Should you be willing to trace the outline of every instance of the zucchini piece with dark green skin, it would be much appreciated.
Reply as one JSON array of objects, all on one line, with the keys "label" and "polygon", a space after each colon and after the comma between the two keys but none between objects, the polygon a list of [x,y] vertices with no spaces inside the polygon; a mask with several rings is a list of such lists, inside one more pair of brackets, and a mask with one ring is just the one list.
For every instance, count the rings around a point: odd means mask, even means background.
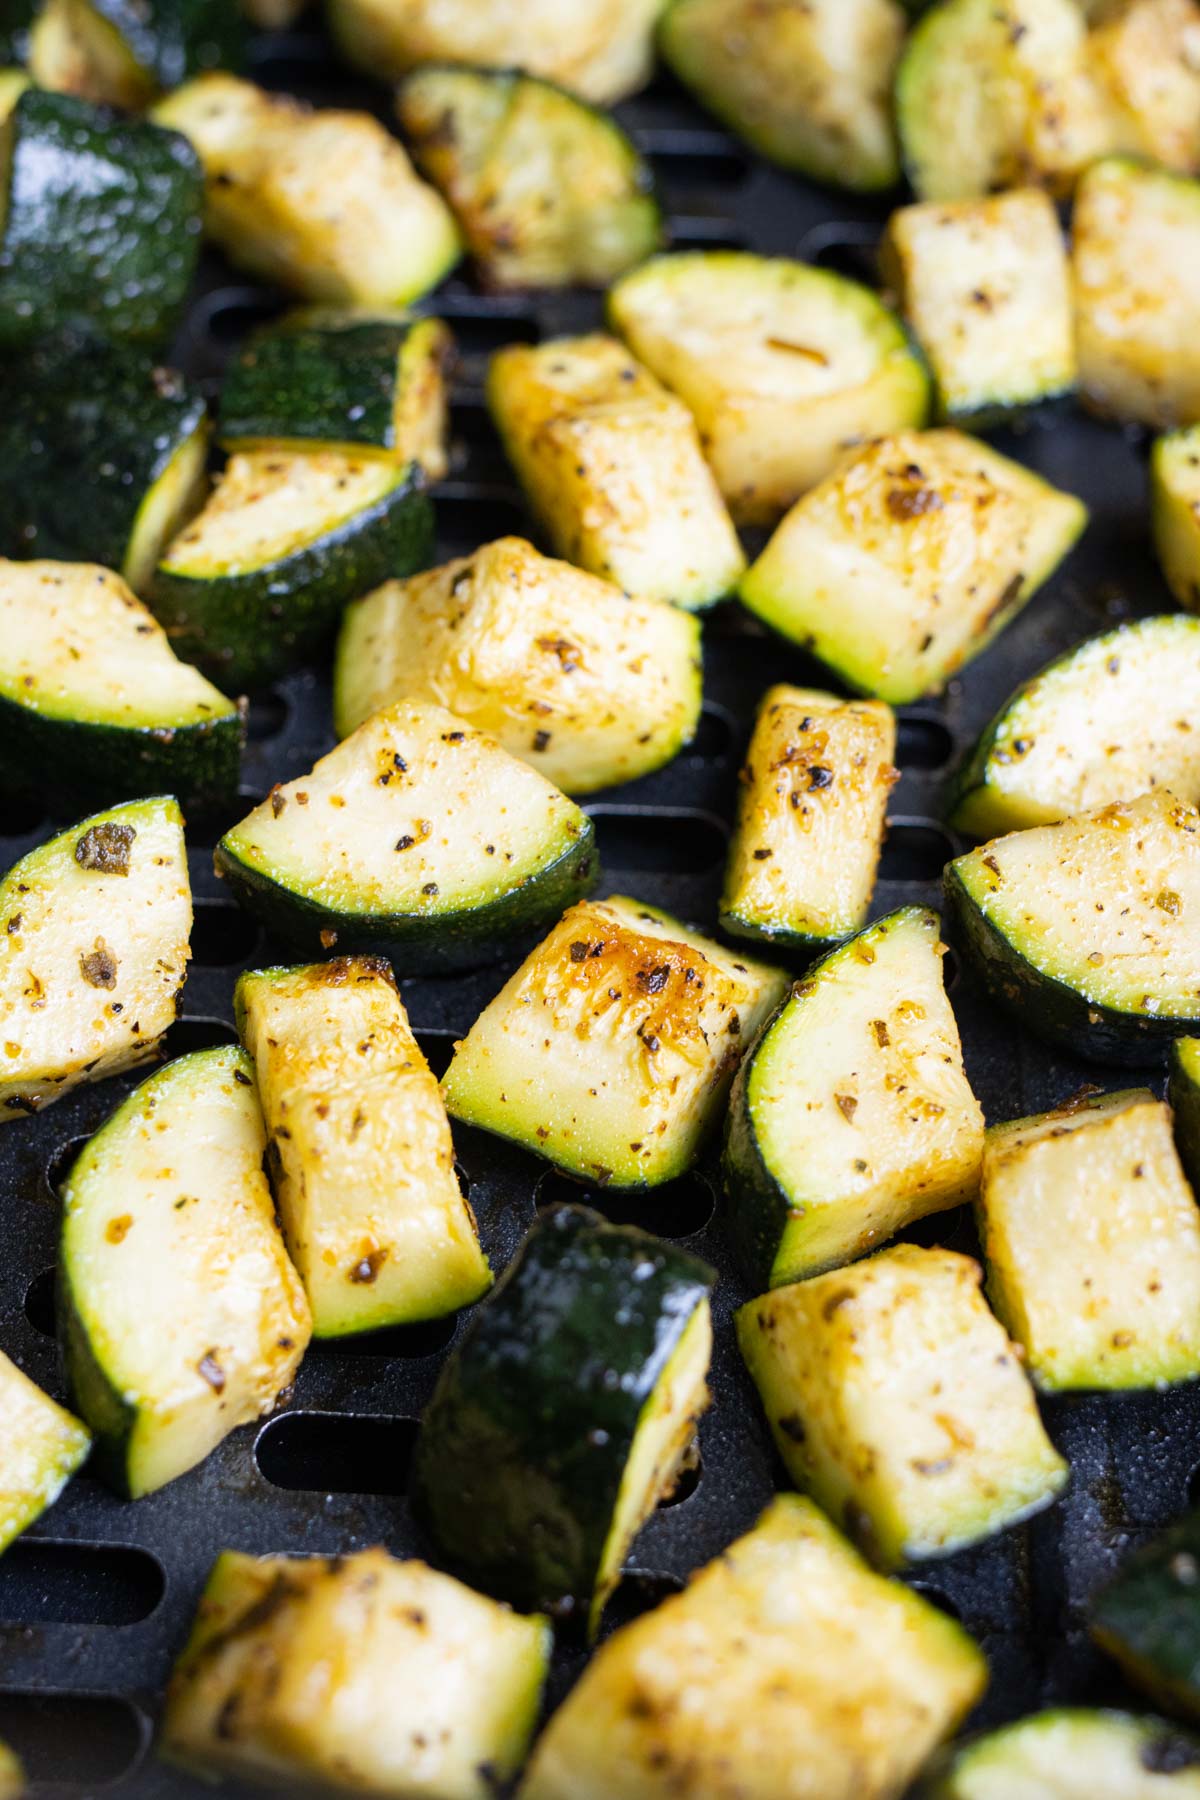
[{"label": "zucchini piece with dark green skin", "polygon": [[1200,1607],[1196,1590],[1200,1577],[1200,1513],[1192,1512],[1133,1553],[1125,1562],[1115,1577],[1091,1602],[1090,1623],[1093,1637],[1118,1663],[1131,1681],[1169,1711],[1200,1721]]},{"label": "zucchini piece with dark green skin", "polygon": [[933,1764],[916,1789],[914,1800],[1009,1800],[1016,1793],[1024,1800],[1200,1800],[1200,1741],[1162,1719],[1107,1710],[1054,1707],[955,1745]]},{"label": "zucchini piece with dark green skin", "polygon": [[1178,1037],[1172,1044],[1169,1058],[1168,1101],[1173,1111],[1175,1138],[1181,1161],[1193,1190],[1200,1192],[1200,1037]]},{"label": "zucchini piece with dark green skin", "polygon": [[400,467],[381,458],[330,450],[313,452],[263,451],[232,456],[203,511],[166,547],[153,580],[150,600],[177,653],[235,691],[260,686],[304,659],[332,632],[344,604],[390,577],[410,574],[430,561],[433,539],[433,513],[417,466]]},{"label": "zucchini piece with dark green skin", "polygon": [[400,701],[376,713],[310,771],[280,787],[219,841],[215,864],[239,901],[274,933],[312,958],[372,949],[387,954],[401,975],[451,969],[487,961],[507,939],[537,928],[590,888],[595,878],[594,828],[585,814],[538,773],[441,707]]},{"label": "zucchini piece with dark green skin", "polygon": [[659,1499],[671,1491],[708,1398],[706,1378],[711,1347],[709,1300],[716,1274],[698,1259],[635,1228],[613,1225],[585,1207],[565,1206],[543,1215],[444,1366],[418,1440],[413,1498],[418,1515],[445,1557],[474,1584],[516,1605],[584,1617],[593,1636],[630,1544]]},{"label": "zucchini piece with dark green skin", "polygon": [[[84,1425],[58,1405],[0,1351],[0,1400],[4,1421],[3,1441],[0,1445],[0,1553],[52,1504],[91,1450],[91,1434]],[[19,1795],[22,1787],[10,1788],[5,1785],[8,1772],[5,1746],[0,1742],[0,1800]]]},{"label": "zucchini piece with dark green skin", "polygon": [[135,111],[194,75],[211,68],[240,69],[244,59],[247,26],[237,0],[46,0],[30,35],[30,67],[37,85]]},{"label": "zucchini piece with dark green skin", "polygon": [[188,294],[199,251],[203,181],[198,157],[184,138],[147,121],[120,118],[80,100],[31,88],[22,93],[0,129],[0,211],[0,348],[23,347],[52,331],[81,323],[108,337],[159,344],[173,329]]}]

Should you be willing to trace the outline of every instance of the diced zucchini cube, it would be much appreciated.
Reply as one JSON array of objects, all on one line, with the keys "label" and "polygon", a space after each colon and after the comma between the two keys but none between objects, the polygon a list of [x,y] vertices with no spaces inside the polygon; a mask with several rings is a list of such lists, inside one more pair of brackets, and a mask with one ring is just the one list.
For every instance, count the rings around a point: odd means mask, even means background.
[{"label": "diced zucchini cube", "polygon": [[1091,1603],[1091,1634],[1135,1685],[1172,1713],[1200,1722],[1200,1632],[1197,1625],[1197,1586],[1200,1581],[1200,1514],[1193,1510],[1136,1549]]},{"label": "diced zucchini cube", "polygon": [[1055,1707],[954,1746],[918,1786],[916,1800],[1034,1800],[1200,1800],[1200,1743],[1164,1720],[1105,1710]]}]

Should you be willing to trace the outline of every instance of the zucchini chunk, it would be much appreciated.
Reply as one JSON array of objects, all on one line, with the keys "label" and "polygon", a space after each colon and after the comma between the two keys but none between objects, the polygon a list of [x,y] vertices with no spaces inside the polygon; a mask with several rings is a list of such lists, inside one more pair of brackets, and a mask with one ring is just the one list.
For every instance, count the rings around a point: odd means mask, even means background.
[{"label": "zucchini chunk", "polygon": [[734,935],[804,952],[822,948],[865,926],[885,830],[888,795],[898,776],[892,765],[896,734],[895,715],[879,701],[841,701],[828,694],[781,684],[770,688],[762,700],[743,770],[738,818],[727,865],[721,911],[721,928]]},{"label": "zucchini chunk", "polygon": [[438,1800],[490,1800],[519,1768],[533,1732],[552,1645],[551,1626],[540,1617],[520,1617],[418,1561],[396,1561],[380,1547],[333,1559],[222,1552],[210,1574],[189,1640],[172,1674],[164,1712],[162,1754],[202,1777],[226,1776],[277,1783],[293,1793],[310,1787]]},{"label": "zucchini chunk", "polygon": [[901,208],[890,217],[884,249],[885,268],[932,372],[942,419],[989,425],[1011,412],[1073,391],[1078,377],[1069,265],[1057,212],[1047,194],[1034,188],[947,204],[926,203]]},{"label": "zucchini chunk", "polygon": [[766,1294],[742,1307],[735,1316],[739,1345],[761,1396],[775,1442],[788,1472],[882,1567],[947,1555],[1030,1517],[1052,1503],[1067,1481],[1069,1469],[1046,1435],[1018,1353],[981,1297],[981,1267],[968,1256],[904,1243],[850,1266]]},{"label": "zucchini chunk", "polygon": [[1172,1043],[1169,1055],[1168,1101],[1173,1113],[1176,1144],[1185,1173],[1194,1191],[1200,1189],[1200,1038],[1178,1037]]},{"label": "zucchini chunk", "polygon": [[615,119],[549,81],[515,71],[424,64],[404,81],[397,98],[398,116],[418,167],[448,200],[484,285],[493,288],[603,286],[663,247],[663,224],[651,170]]},{"label": "zucchini chunk", "polygon": [[1046,1039],[1086,1058],[1123,1064],[1160,1061],[1170,1039],[1200,1028],[1200,998],[1194,949],[1195,920],[1200,910],[1200,813],[1162,788],[1130,802],[1113,804],[1062,822],[1009,834],[956,859],[946,869],[947,916],[958,942],[995,1000]]},{"label": "zucchini chunk", "polygon": [[73,97],[27,88],[0,124],[0,349],[15,350],[63,328],[82,326],[105,337],[158,344],[170,334],[187,298],[199,251],[203,178],[196,155],[184,138],[147,121],[120,118]]},{"label": "zucchini chunk", "polygon": [[1109,157],[1091,167],[1080,181],[1073,218],[1073,266],[1077,338],[1082,392],[1093,409],[1118,419],[1164,428],[1200,420],[1200,347],[1195,330],[1195,293],[1190,271],[1200,256],[1200,183],[1126,158]]},{"label": "zucchini chunk", "polygon": [[689,1168],[717,1117],[744,1047],[781,998],[787,982],[782,972],[728,950],[659,911],[630,898],[614,897],[573,907],[515,973],[457,1046],[442,1084],[451,1117],[507,1137],[580,1178],[619,1188],[649,1187],[671,1180]]},{"label": "zucchini chunk", "polygon": [[1194,173],[1200,161],[1200,76],[1195,49],[1195,35],[1200,16],[1195,0],[1110,0],[1101,7],[1087,42],[1090,68],[1102,84],[1114,112],[1114,146],[1131,150],[1185,174]]},{"label": "zucchini chunk", "polygon": [[1091,1603],[1091,1631],[1098,1644],[1117,1661],[1127,1677],[1160,1704],[1193,1720],[1200,1720],[1200,1645],[1196,1630],[1196,1570],[1200,1552],[1200,1515],[1192,1511],[1130,1555],[1116,1576]]},{"label": "zucchini chunk", "polygon": [[798,1495],[775,1498],[755,1527],[694,1576],[685,1590],[617,1632],[601,1647],[536,1745],[521,1800],[665,1800],[684,1793],[761,1800],[893,1800],[979,1697],[987,1682],[987,1661],[959,1625],[905,1585],[872,1572],[815,1506]]},{"label": "zucchini chunk", "polygon": [[511,345],[495,353],[489,370],[486,397],[507,454],[553,547],[565,558],[640,597],[666,600],[696,611],[731,593],[746,566],[745,557],[715,480],[703,456],[695,423],[687,408],[613,338],[597,332],[583,337],[554,339],[537,346]]},{"label": "zucchini chunk", "polygon": [[837,1265],[866,1252],[918,1218],[970,1201],[977,1191],[984,1137],[984,1118],[966,1078],[956,1020],[945,994],[937,914],[913,906],[891,914],[828,955],[799,983],[745,1060],[733,1087],[724,1152],[728,1233],[747,1280],[771,1288]]},{"label": "zucchini chunk", "polygon": [[261,686],[312,654],[331,634],[344,603],[393,574],[408,573],[427,562],[433,547],[433,512],[417,465],[400,466],[379,456],[331,449],[311,452],[259,451],[231,456],[203,510],[166,546],[152,583],[151,601],[177,652],[235,691]]},{"label": "zucchini chunk", "polygon": [[1088,516],[1083,503],[972,437],[945,429],[880,439],[851,454],[840,467],[789,512],[738,589],[744,605],[782,635],[812,653],[851,688],[902,705],[941,689],[952,674],[978,655],[1055,571],[1083,530]]},{"label": "zucchini chunk", "polygon": [[317,308],[301,310],[255,335],[234,360],[221,392],[217,438],[227,452],[335,450],[348,456],[378,456],[402,466],[416,462],[431,483],[447,473],[448,402],[445,377],[454,353],[451,331],[439,319],[400,321]]},{"label": "zucchini chunk", "polygon": [[919,1800],[1029,1800],[1200,1800],[1200,1743],[1162,1720],[1111,1711],[1059,1707],[1024,1718],[956,1748],[918,1790]]},{"label": "zucchini chunk", "polygon": [[[91,1435],[84,1425],[52,1400],[0,1351],[0,1400],[4,1421],[3,1443],[0,1447],[0,1553],[56,1500],[71,1476],[83,1464],[91,1445]],[[4,1746],[0,1744],[0,1800],[7,1791],[4,1784],[9,1773]]]},{"label": "zucchini chunk", "polygon": [[1170,432],[1156,440],[1151,455],[1150,494],[1152,531],[1156,553],[1167,585],[1178,602],[1192,613],[1200,613],[1200,426]]},{"label": "zucchini chunk", "polygon": [[378,712],[310,771],[273,790],[266,800],[221,839],[216,852],[216,867],[240,903],[283,939],[313,957],[377,950],[387,954],[402,974],[454,969],[489,959],[510,938],[542,924],[591,887],[596,857],[592,821],[543,777],[440,707],[400,701]]},{"label": "zucchini chunk", "polygon": [[316,111],[230,75],[211,73],[197,77],[159,103],[153,116],[190,139],[204,167],[206,232],[236,264],[254,275],[308,298],[385,308],[403,306],[435,286],[458,261],[462,249],[453,217],[436,191],[417,177],[402,146],[369,113],[332,110]]},{"label": "zucchini chunk", "polygon": [[0,1021],[7,1052],[0,1084],[0,1120],[38,1111],[84,1081],[98,1081],[154,1058],[164,1031],[174,1022],[190,954],[192,907],[181,814],[174,798],[158,798],[127,803],[89,817],[27,854],[0,881]]},{"label": "zucchini chunk", "polygon": [[30,33],[29,68],[38,86],[74,94],[90,101],[133,111],[147,107],[158,95],[210,67],[241,68],[245,51],[245,24],[237,0],[46,0]]},{"label": "zucchini chunk", "polygon": [[242,712],[193,667],[177,660],[160,625],[118,576],[88,563],[0,561],[0,773],[13,788],[35,776],[40,790],[72,799],[132,798],[171,789],[187,809],[201,811],[232,799],[236,792],[244,730]]},{"label": "zucchini chunk", "polygon": [[18,1758],[6,1745],[0,1742],[0,1800],[21,1800],[26,1791],[26,1782],[23,1768]]},{"label": "zucchini chunk", "polygon": [[346,610],[335,668],[335,725],[344,736],[380,708],[400,699],[444,705],[571,794],[582,794],[634,779],[670,761],[694,736],[701,703],[701,650],[698,620],[657,600],[628,597],[607,582],[540,553],[524,540],[508,537],[425,574],[387,583]]},{"label": "zucchini chunk", "polygon": [[1200,1216],[1172,1140],[1170,1108],[1144,1089],[1109,1095],[990,1128],[987,1135],[978,1218],[992,1304],[1011,1335],[1022,1346],[1031,1376],[1042,1391],[1160,1387],[1200,1375]]},{"label": "zucchini chunk", "polygon": [[64,1183],[59,1265],[59,1340],[74,1404],[95,1435],[97,1460],[107,1480],[131,1499],[154,1491],[200,1463],[233,1429],[270,1411],[293,1377],[310,1337],[310,1310],[275,1223],[273,1204],[262,1166],[267,1140],[249,1058],[236,1046],[224,1046],[178,1058],[142,1082],[84,1147]]},{"label": "zucchini chunk", "polygon": [[831,185],[867,192],[890,188],[900,180],[900,165],[892,109],[892,82],[908,25],[904,10],[895,0],[820,0],[800,8],[784,0],[670,0],[658,31],[661,54],[676,74],[717,117],[767,159]]},{"label": "zucchini chunk", "polygon": [[796,261],[729,252],[698,252],[656,258],[615,285],[608,298],[610,321],[638,358],[688,405],[697,421],[704,450],[738,524],[771,525],[796,499],[828,474],[849,443],[926,423],[930,398],[929,378],[897,318],[877,296],[857,283]]},{"label": "zucchini chunk", "polygon": [[1200,747],[1194,723],[1200,712],[1200,620],[1179,615],[1159,615],[1125,624],[1082,642],[1016,691],[983,734],[955,783],[950,818],[956,830],[979,839],[1058,820],[1162,786],[1192,805],[1200,801]]},{"label": "zucchini chunk", "polygon": [[706,1380],[712,1341],[709,1297],[716,1273],[691,1255],[633,1227],[615,1226],[583,1206],[563,1206],[544,1214],[444,1365],[418,1439],[412,1504],[443,1555],[471,1581],[518,1606],[544,1608],[566,1618],[579,1609],[594,1638],[607,1597],[618,1583],[627,1549],[659,1500],[672,1491],[709,1398]]},{"label": "zucchini chunk", "polygon": [[234,996],[239,1032],[254,1063],[268,1135],[268,1166],[290,1255],[305,1285],[317,1338],[441,1317],[477,1300],[493,1279],[455,1173],[453,1143],[442,1097],[411,1030],[390,966],[382,958],[344,957],[316,965],[245,972]]}]

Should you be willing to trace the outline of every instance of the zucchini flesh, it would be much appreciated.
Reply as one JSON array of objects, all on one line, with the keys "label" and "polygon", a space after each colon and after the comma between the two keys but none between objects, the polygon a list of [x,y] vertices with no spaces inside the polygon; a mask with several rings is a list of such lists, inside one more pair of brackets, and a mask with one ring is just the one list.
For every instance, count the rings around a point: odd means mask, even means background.
[{"label": "zucchini flesh", "polygon": [[[84,1461],[92,1444],[88,1429],[35,1385],[7,1356],[0,1352],[0,1405],[3,1409],[4,1437],[0,1457],[0,1553],[55,1501],[67,1482]],[[15,1778],[4,1747],[0,1743],[0,1798],[6,1794],[5,1780]],[[15,1795],[22,1791],[19,1785],[10,1791]]]},{"label": "zucchini flesh", "polygon": [[82,1150],[64,1184],[60,1252],[59,1339],[74,1402],[96,1435],[98,1460],[107,1480],[132,1499],[148,1493],[192,1469],[236,1427],[269,1412],[294,1375],[310,1337],[310,1317],[302,1286],[284,1250],[262,1164],[266,1141],[250,1060],[239,1048],[227,1046],[178,1058],[141,1084]]},{"label": "zucchini flesh", "polygon": [[781,997],[787,980],[779,971],[728,950],[655,909],[623,896],[573,907],[515,973],[457,1046],[442,1085],[452,1117],[510,1138],[581,1178],[620,1188],[658,1185],[679,1175],[692,1163],[716,1117],[743,1050]]},{"label": "zucchini flesh", "polygon": [[402,973],[458,967],[489,958],[505,937],[538,925],[591,886],[595,860],[593,827],[585,815],[548,781],[487,738],[439,707],[400,701],[378,713],[306,774],[280,787],[219,841],[215,862],[240,902],[283,938],[315,956],[384,948]]},{"label": "zucchini flesh", "polygon": [[245,28],[237,0],[48,0],[35,22],[30,43],[30,69],[39,86],[77,94],[89,100],[131,110],[141,110],[163,91],[177,86],[191,75],[210,67],[239,68],[245,53]]},{"label": "zucchini flesh", "polygon": [[26,1783],[23,1769],[18,1757],[5,1745],[0,1742],[0,1800],[20,1800],[26,1791]]},{"label": "zucchini flesh", "polygon": [[1126,0],[1102,13],[1088,36],[1088,54],[1091,70],[1102,83],[1114,110],[1114,147],[1127,148],[1187,175],[1200,164],[1200,74],[1196,54],[1197,9],[1194,0]]},{"label": "zucchini flesh", "polygon": [[1200,745],[1193,721],[1200,712],[1200,620],[1177,615],[1161,615],[1123,625],[1088,640],[1055,661],[1016,692],[985,731],[956,783],[950,820],[957,830],[978,838],[1060,820],[1161,786],[1188,803],[1200,802]]},{"label": "zucchini flesh", "polygon": [[585,1614],[593,1638],[632,1539],[661,1496],[670,1492],[708,1398],[706,1379],[712,1342],[708,1295],[716,1274],[693,1256],[634,1228],[614,1226],[584,1207],[557,1207],[534,1226],[509,1269],[443,1367],[418,1440],[413,1502],[443,1554],[474,1583],[515,1604]]},{"label": "zucchini flesh", "polygon": [[1153,1537],[1126,1560],[1113,1580],[1092,1600],[1091,1633],[1135,1685],[1165,1707],[1194,1721],[1200,1720],[1200,1642],[1196,1629],[1195,1578],[1197,1558],[1200,1554],[1200,1518],[1191,1511],[1166,1531]]},{"label": "zucchini flesh", "polygon": [[188,962],[192,912],[181,814],[173,798],[125,803],[84,820],[22,858],[0,882],[0,1025],[6,1053],[0,1084],[0,1120],[37,1111],[84,1081],[100,1080],[152,1058],[164,1032],[174,1020]]},{"label": "zucchini flesh", "polygon": [[[1167,433],[1156,441],[1151,454],[1151,520],[1155,548],[1162,571],[1173,596],[1191,612],[1200,612],[1200,426]],[[1177,692],[1179,676],[1186,680],[1185,671],[1172,675],[1172,693]],[[1186,784],[1175,789],[1184,797],[1194,798]]]},{"label": "zucchini flesh", "polygon": [[1200,1743],[1161,1720],[1110,1711],[1056,1708],[1022,1719],[968,1743],[948,1757],[945,1765],[918,1788],[920,1800],[1195,1800],[1200,1794]]},{"label": "zucchini flesh", "polygon": [[287,1247],[306,1289],[316,1337],[329,1337],[442,1316],[478,1299],[493,1280],[455,1173],[453,1145],[441,1095],[411,1030],[389,966],[379,958],[341,958],[308,967],[247,972],[238,981],[235,1002],[242,1041],[254,1060],[268,1135],[269,1165]]},{"label": "zucchini flesh", "polygon": [[547,1620],[514,1614],[418,1561],[396,1561],[379,1547],[331,1560],[223,1552],[213,1568],[188,1642],[172,1674],[164,1717],[164,1752],[171,1761],[210,1778],[219,1774],[281,1783],[290,1789],[331,1783],[340,1791],[487,1800],[518,1770],[535,1727],[553,1639]]},{"label": "zucchini flesh", "polygon": [[1145,1088],[1108,1096],[989,1129],[978,1212],[991,1301],[1013,1338],[1022,1345],[1030,1374],[1041,1390],[1160,1387],[1200,1375],[1200,1216],[1171,1138],[1171,1111]]},{"label": "zucchini flesh", "polygon": [[883,1800],[902,1792],[938,1742],[951,1733],[987,1684],[986,1662],[962,1628],[911,1589],[872,1572],[812,1503],[794,1494],[776,1497],[755,1527],[694,1576],[685,1590],[609,1637],[553,1717],[535,1750],[522,1792],[525,1800],[633,1800],[674,1791],[752,1800]]},{"label": "zucchini flesh", "polygon": [[897,317],[871,292],[853,281],[795,261],[728,252],[700,252],[654,259],[613,286],[607,302],[611,323],[641,361],[686,402],[696,419],[702,444],[736,522],[767,525],[828,474],[848,444],[926,422],[930,382]]},{"label": "zucchini flesh", "polygon": [[946,429],[880,439],[857,451],[791,510],[740,584],[742,603],[780,633],[815,655],[852,688],[902,705],[942,688],[951,675],[980,653],[1055,570],[1085,527],[1084,504],[973,438]]},{"label": "zucchini flesh", "polygon": [[603,286],[663,246],[663,227],[651,170],[614,119],[553,84],[521,72],[424,65],[403,83],[397,100],[399,118],[418,166],[448,199],[485,284],[497,287]]},{"label": "zucchini flesh", "polygon": [[953,1252],[901,1243],[858,1264],[776,1290],[742,1307],[736,1316],[739,1344],[761,1396],[777,1447],[790,1475],[884,1567],[946,1555],[1026,1519],[1051,1504],[1068,1479],[1068,1467],[1046,1435],[1018,1354],[981,1297],[979,1264]]},{"label": "zucchini flesh", "polygon": [[778,684],[764,696],[743,770],[738,819],[727,865],[721,911],[722,929],[735,935],[798,949],[819,948],[865,925],[885,829],[888,796],[894,782],[895,718],[882,702],[844,702],[816,691]]},{"label": "zucchini flesh", "polygon": [[1134,801],[1110,805],[1055,825],[1032,828],[997,839],[949,864],[946,874],[946,899],[958,939],[996,1000],[1048,1040],[1100,1061],[1157,1061],[1169,1040],[1200,1025],[1200,976],[1195,943],[1195,921],[1200,904],[1200,813],[1160,788]]},{"label": "zucchini flesh", "polygon": [[580,794],[636,778],[666,763],[692,739],[699,716],[701,685],[699,626],[693,617],[655,600],[623,596],[607,582],[541,555],[524,540],[507,538],[425,574],[387,583],[346,610],[335,669],[335,720],[338,733],[346,735],[376,711],[400,699],[444,705],[569,793]]}]

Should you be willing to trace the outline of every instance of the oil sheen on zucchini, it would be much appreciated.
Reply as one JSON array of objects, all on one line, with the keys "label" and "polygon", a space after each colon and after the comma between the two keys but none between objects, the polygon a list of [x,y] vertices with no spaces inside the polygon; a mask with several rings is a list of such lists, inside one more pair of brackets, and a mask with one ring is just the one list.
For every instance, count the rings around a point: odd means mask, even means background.
[{"label": "oil sheen on zucchini", "polygon": [[632,1540],[661,1497],[670,1493],[706,1405],[711,1328],[708,1296],[716,1274],[685,1251],[631,1227],[613,1225],[585,1207],[564,1205],[544,1214],[444,1365],[418,1439],[412,1495],[419,1517],[450,1564],[480,1588],[514,1604],[584,1618],[593,1637]]},{"label": "oil sheen on zucchini", "polygon": [[1025,1800],[1200,1800],[1200,1742],[1164,1720],[1107,1710],[1056,1708],[1032,1715],[956,1747],[918,1786],[917,1800]]},{"label": "oil sheen on zucchini", "polygon": [[[4,1421],[3,1439],[0,1443],[0,1553],[54,1502],[73,1473],[81,1466],[91,1447],[91,1436],[86,1427],[44,1393],[7,1356],[0,1352],[0,1405]],[[4,1797],[6,1773],[4,1746],[0,1745],[0,1800]]]},{"label": "oil sheen on zucchini", "polygon": [[1134,1551],[1091,1603],[1092,1637],[1111,1655],[1134,1685],[1171,1712],[1200,1722],[1200,1642],[1196,1629],[1196,1582],[1200,1556],[1200,1515],[1193,1511]]},{"label": "oil sheen on zucchini", "polygon": [[37,85],[128,110],[141,110],[162,93],[207,68],[239,69],[245,56],[245,26],[238,0],[45,0],[32,31],[28,64]]},{"label": "oil sheen on zucchini", "polygon": [[149,1493],[196,1466],[235,1428],[270,1411],[294,1375],[309,1339],[311,1323],[304,1291],[284,1249],[262,1163],[267,1143],[250,1060],[238,1047],[224,1046],[178,1058],[140,1084],[81,1151],[63,1185],[59,1267],[59,1340],[74,1404],[96,1436],[96,1458],[107,1480],[132,1499]]},{"label": "oil sheen on zucchini", "polygon": [[402,974],[451,969],[491,959],[504,940],[542,925],[590,888],[595,878],[594,830],[589,819],[556,788],[489,738],[438,707],[401,701],[377,713],[310,771],[272,791],[268,798],[219,841],[215,864],[237,898],[276,935],[312,957],[363,950],[383,950]]}]

